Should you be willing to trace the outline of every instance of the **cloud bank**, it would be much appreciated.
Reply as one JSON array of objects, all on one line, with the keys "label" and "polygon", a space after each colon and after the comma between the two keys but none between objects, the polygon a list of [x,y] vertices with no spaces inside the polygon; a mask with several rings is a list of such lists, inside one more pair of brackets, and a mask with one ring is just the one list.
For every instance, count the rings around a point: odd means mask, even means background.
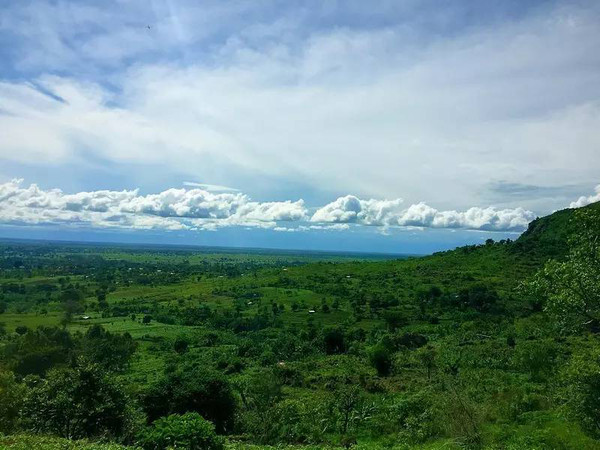
[{"label": "cloud bank", "polygon": [[0,185],[0,223],[11,225],[33,225],[56,224],[67,226],[87,226],[105,228],[111,227],[137,229],[184,230],[214,230],[221,227],[238,226],[268,228],[278,231],[347,231],[351,225],[388,228],[393,227],[454,228],[493,231],[522,231],[536,215],[521,208],[503,209],[473,207],[463,212],[453,211],[440,211],[422,202],[405,207],[402,199],[386,200],[364,200],[352,195],[341,197],[330,203],[318,208],[311,214],[303,199],[267,202],[253,201],[248,195],[238,192],[212,192],[202,189],[170,189],[154,194],[141,195],[138,190],[126,190],[120,191],[102,190],[69,194],[59,189],[43,190],[35,184],[23,187],[23,180],[17,179]]},{"label": "cloud bank", "polygon": [[364,225],[412,227],[439,228],[457,228],[492,231],[519,231],[524,229],[530,221],[535,218],[535,214],[522,208],[508,209],[502,209],[473,207],[463,212],[453,211],[440,211],[422,202],[402,209],[402,199],[390,200],[361,200],[353,196],[340,197],[335,201],[317,210],[310,220],[316,222],[353,223]]},{"label": "cloud bank", "polygon": [[111,191],[105,190],[67,194],[58,189],[43,190],[33,183],[28,187],[22,187],[22,180],[13,180],[0,186],[0,222],[7,224],[85,224],[98,227],[111,227],[176,230],[189,229],[202,229],[209,230],[225,226],[243,226],[274,227],[276,222],[298,221],[306,218],[306,210],[303,200],[263,203],[251,201],[248,196],[240,193],[214,193],[200,189],[169,189],[157,194],[140,195],[138,190]]}]

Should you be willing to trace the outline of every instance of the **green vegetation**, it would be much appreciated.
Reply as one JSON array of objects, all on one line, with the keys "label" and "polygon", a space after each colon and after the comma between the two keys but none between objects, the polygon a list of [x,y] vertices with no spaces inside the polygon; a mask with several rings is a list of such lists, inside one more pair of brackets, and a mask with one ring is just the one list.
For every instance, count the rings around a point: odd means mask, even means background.
[{"label": "green vegetation", "polygon": [[0,247],[0,429],[1,448],[144,449],[388,448],[453,449],[600,449],[600,205],[575,210],[565,210],[535,221],[518,240],[491,241],[419,258],[388,259],[369,257],[265,251],[240,252],[210,249],[4,242]]}]

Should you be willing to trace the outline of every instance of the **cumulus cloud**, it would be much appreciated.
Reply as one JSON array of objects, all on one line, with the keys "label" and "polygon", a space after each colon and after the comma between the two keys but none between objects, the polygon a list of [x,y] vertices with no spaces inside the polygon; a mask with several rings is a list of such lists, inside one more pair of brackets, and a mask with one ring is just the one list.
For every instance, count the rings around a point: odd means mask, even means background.
[{"label": "cumulus cloud", "polygon": [[570,208],[577,208],[589,205],[589,204],[594,203],[600,201],[600,185],[595,186],[595,194],[588,196],[583,196],[579,197],[579,199],[575,201],[570,203]]},{"label": "cumulus cloud", "polygon": [[502,209],[473,207],[463,212],[451,210],[447,211],[440,211],[422,202],[402,208],[402,199],[390,200],[361,200],[353,196],[341,197],[316,211],[311,218],[312,222],[354,223],[364,225],[414,227],[437,228],[457,228],[492,231],[519,231],[524,229],[530,221],[535,218],[535,214],[522,208],[508,209]]},{"label": "cumulus cloud", "polygon": [[361,200],[354,196],[350,195],[340,198],[317,210],[312,216],[311,221],[316,222],[351,223],[359,223],[367,225],[389,225],[401,210],[403,199],[387,200]]},{"label": "cumulus cloud", "polygon": [[402,199],[384,200],[364,200],[352,195],[341,197],[330,203],[316,209],[312,215],[302,199],[295,201],[257,202],[241,192],[211,192],[201,189],[170,189],[154,194],[140,195],[139,190],[126,190],[120,191],[102,190],[86,192],[66,193],[59,189],[42,189],[35,184],[25,186],[20,178],[0,185],[0,223],[18,225],[60,224],[66,226],[83,226],[143,229],[182,230],[215,230],[222,227],[237,226],[272,229],[276,231],[300,232],[313,231],[344,231],[349,229],[351,224],[358,226],[375,226],[385,230],[396,227],[444,228],[495,231],[522,231],[536,215],[521,208],[503,209],[473,207],[465,211],[440,211],[424,203],[415,204],[405,207]]},{"label": "cumulus cloud", "polygon": [[67,194],[59,189],[44,190],[33,184],[27,187],[22,187],[23,180],[17,179],[0,185],[0,222],[11,224],[42,224],[46,223],[83,224],[102,227],[115,227],[176,230],[185,229],[205,229],[210,230],[223,226],[241,225],[245,226],[274,227],[276,222],[298,221],[306,217],[306,211],[303,200],[264,203],[252,201],[247,195],[240,193],[214,193],[200,189],[169,189],[157,194],[142,195],[136,190],[112,191],[104,190]]}]

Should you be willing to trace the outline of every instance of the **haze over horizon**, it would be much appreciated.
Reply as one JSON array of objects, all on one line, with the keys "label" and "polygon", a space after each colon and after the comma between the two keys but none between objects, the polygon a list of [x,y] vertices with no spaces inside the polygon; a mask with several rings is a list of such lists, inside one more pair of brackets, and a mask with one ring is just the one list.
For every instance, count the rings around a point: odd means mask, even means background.
[{"label": "haze over horizon", "polygon": [[453,2],[440,9],[435,1],[369,2],[293,2],[142,1],[78,2],[37,0],[24,2],[2,2],[0,29],[0,237],[401,253],[428,253],[488,239],[516,238],[534,218],[567,207],[579,207],[600,200],[600,3],[592,1]]}]

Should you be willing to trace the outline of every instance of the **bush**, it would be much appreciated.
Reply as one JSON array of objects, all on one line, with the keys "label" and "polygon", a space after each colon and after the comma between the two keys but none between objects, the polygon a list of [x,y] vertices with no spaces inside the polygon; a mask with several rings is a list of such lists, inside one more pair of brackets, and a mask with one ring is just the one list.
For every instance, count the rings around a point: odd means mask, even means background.
[{"label": "bush", "polygon": [[389,375],[392,366],[391,351],[387,347],[382,344],[378,344],[370,349],[369,355],[369,359],[372,366],[376,369],[379,376],[385,376]]},{"label": "bush", "polygon": [[543,381],[556,367],[556,362],[558,355],[558,346],[551,340],[538,340],[536,341],[524,341],[519,343],[516,347],[513,359],[513,365],[518,369],[530,374],[534,381]]},{"label": "bush", "polygon": [[36,432],[49,433],[72,439],[105,435],[119,436],[126,426],[127,404],[126,397],[121,387],[105,374],[99,366],[90,364],[69,369],[55,369],[50,371],[46,380],[29,380],[33,386],[25,398],[21,414],[26,428]]},{"label": "bush", "polygon": [[186,353],[188,349],[189,343],[187,339],[183,337],[179,338],[177,338],[174,342],[173,347],[175,351],[179,354],[181,354]]},{"label": "bush", "polygon": [[344,353],[346,349],[345,343],[344,336],[343,332],[338,328],[330,328],[325,331],[323,337],[325,351],[328,355],[335,354]]},{"label": "bush", "polygon": [[496,291],[486,285],[478,284],[468,289],[464,289],[459,292],[459,299],[462,305],[471,307],[472,308],[479,312],[489,312],[495,305],[499,301],[499,297]]},{"label": "bush", "polygon": [[161,450],[169,448],[179,448],[191,450],[221,450],[223,447],[223,439],[216,434],[214,425],[210,422],[204,419],[198,413],[187,413],[182,415],[176,414],[171,415],[159,419],[141,433],[138,444],[147,450]]},{"label": "bush", "polygon": [[435,413],[432,400],[434,395],[432,390],[427,389],[413,393],[407,393],[394,398],[391,404],[379,409],[373,417],[372,431],[382,435],[387,435],[393,433],[397,433],[398,440],[412,445],[423,442],[437,434],[439,430],[435,422]]},{"label": "bush", "polygon": [[171,414],[183,414],[189,412],[196,412],[214,423],[218,432],[221,433],[232,428],[236,404],[231,388],[226,378],[218,372],[190,367],[185,367],[178,371],[168,374],[152,386],[142,398],[142,403],[150,421]]}]

